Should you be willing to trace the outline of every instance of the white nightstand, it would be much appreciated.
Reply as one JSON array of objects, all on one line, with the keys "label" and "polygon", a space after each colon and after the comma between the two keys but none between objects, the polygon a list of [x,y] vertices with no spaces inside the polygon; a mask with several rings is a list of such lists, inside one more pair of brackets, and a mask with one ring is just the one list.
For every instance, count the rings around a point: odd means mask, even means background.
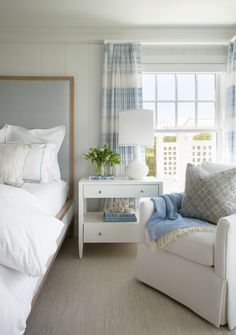
[{"label": "white nightstand", "polygon": [[83,243],[119,243],[126,242],[138,243],[138,222],[103,222],[103,212],[87,212],[86,200],[90,198],[132,198],[155,197],[163,193],[163,183],[155,178],[153,177],[148,177],[143,180],[130,180],[126,178],[115,178],[114,180],[102,181],[92,181],[88,179],[81,179],[79,182],[79,233],[78,241],[79,245],[79,257],[82,258],[83,254]]}]

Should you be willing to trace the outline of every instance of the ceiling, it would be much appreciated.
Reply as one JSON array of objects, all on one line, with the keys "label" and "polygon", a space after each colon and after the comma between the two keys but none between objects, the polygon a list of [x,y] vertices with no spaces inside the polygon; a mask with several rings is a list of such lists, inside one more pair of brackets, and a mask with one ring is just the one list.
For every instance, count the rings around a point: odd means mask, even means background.
[{"label": "ceiling", "polygon": [[79,28],[102,27],[152,27],[160,25],[236,25],[236,0],[0,0],[0,27],[9,28]]}]

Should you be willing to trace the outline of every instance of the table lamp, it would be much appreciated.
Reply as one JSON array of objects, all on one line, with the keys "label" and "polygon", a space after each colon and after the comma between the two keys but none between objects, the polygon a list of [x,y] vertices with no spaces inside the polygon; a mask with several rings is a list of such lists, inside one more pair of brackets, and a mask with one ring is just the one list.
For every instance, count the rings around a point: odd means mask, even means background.
[{"label": "table lamp", "polygon": [[129,110],[120,112],[119,117],[119,146],[134,146],[134,159],[126,167],[126,173],[129,178],[137,180],[143,179],[147,175],[149,170],[148,167],[142,159],[141,156],[141,146],[153,146],[153,111],[141,109],[135,110]]}]

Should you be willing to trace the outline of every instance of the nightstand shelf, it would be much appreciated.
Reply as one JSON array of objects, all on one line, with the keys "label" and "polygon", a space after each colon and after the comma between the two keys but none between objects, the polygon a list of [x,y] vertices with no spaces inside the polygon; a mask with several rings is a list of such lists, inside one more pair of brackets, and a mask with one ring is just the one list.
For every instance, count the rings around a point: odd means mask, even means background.
[{"label": "nightstand shelf", "polygon": [[162,194],[162,183],[155,178],[148,177],[144,180],[130,180],[126,178],[117,178],[113,180],[103,181],[93,181],[86,179],[81,179],[79,183],[79,257],[82,258],[83,252],[83,243],[138,243],[138,222],[104,222],[103,217],[103,212],[87,212],[86,205],[87,199],[92,198],[133,198],[154,197]]},{"label": "nightstand shelf", "polygon": [[[116,224],[124,223],[125,224],[136,224],[139,222],[108,222],[104,222],[103,217],[103,212],[87,212],[85,213],[84,214],[84,224],[96,223],[113,224],[113,223]],[[138,217],[138,213],[136,213],[137,219]]]}]

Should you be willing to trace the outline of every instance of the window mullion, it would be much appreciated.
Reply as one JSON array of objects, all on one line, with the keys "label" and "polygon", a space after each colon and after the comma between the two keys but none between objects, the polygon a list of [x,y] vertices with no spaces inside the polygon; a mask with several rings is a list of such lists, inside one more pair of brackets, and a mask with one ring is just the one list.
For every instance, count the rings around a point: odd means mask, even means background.
[{"label": "window mullion", "polygon": [[222,119],[222,114],[221,112],[223,108],[222,103],[222,97],[221,92],[223,91],[222,88],[222,75],[218,74],[215,74],[215,125],[218,130],[216,138],[216,158],[218,162],[223,156],[224,158],[222,145],[223,143],[222,124],[223,120]]},{"label": "window mullion", "polygon": [[195,74],[195,127],[198,127],[198,85],[197,78],[197,74]]},{"label": "window mullion", "polygon": [[177,93],[178,95],[177,80],[177,75],[175,72],[175,126],[177,129],[178,125],[178,97]]},{"label": "window mullion", "polygon": [[220,113],[221,100],[220,91],[220,77],[219,75],[215,75],[215,108],[215,117],[214,122],[215,120],[215,126],[219,129],[222,122],[221,117],[223,116]]},{"label": "window mullion", "polygon": [[158,97],[157,93],[158,87],[158,81],[157,76],[159,75],[155,74],[155,112],[156,126],[158,125],[158,105],[157,101]]}]

